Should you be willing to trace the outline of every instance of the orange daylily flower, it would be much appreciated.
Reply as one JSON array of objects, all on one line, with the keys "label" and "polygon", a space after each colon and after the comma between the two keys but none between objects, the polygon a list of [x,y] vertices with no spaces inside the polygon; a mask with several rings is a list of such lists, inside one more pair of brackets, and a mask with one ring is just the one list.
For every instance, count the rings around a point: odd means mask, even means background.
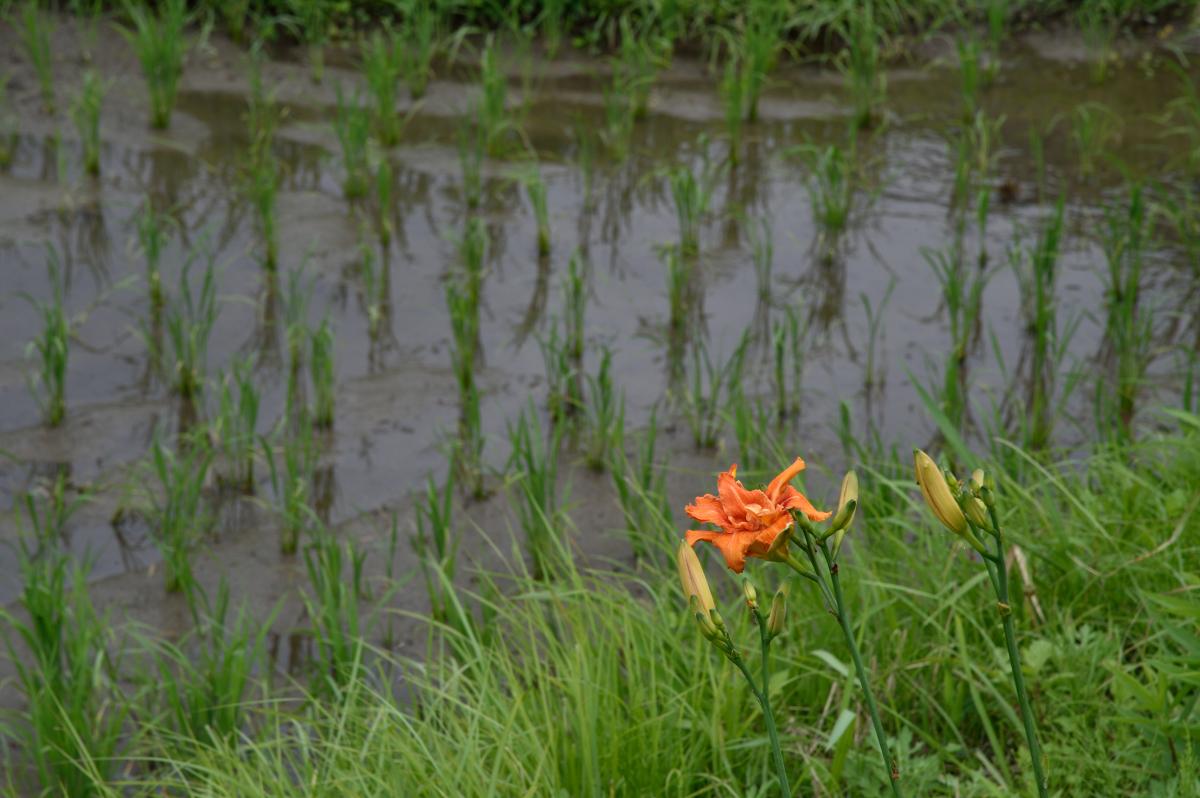
[{"label": "orange daylily flower", "polygon": [[738,573],[743,571],[747,557],[766,558],[771,545],[779,535],[792,525],[791,510],[798,510],[814,522],[826,520],[832,513],[817,510],[804,495],[788,483],[805,467],[804,460],[798,457],[791,465],[771,480],[765,490],[747,490],[736,478],[737,465],[718,475],[718,496],[707,494],[698,498],[684,510],[694,520],[719,526],[721,531],[688,530],[685,542],[693,546],[700,541],[710,542],[720,550],[729,568]]}]

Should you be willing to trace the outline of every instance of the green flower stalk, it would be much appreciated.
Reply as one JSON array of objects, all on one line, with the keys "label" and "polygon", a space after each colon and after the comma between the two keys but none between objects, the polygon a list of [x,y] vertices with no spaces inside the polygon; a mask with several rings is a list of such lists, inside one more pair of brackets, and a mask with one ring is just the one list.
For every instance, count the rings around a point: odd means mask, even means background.
[{"label": "green flower stalk", "polygon": [[[1020,707],[1023,726],[1031,756],[1039,798],[1048,796],[1042,753],[1022,669],[1012,616],[1004,539],[996,508],[994,484],[980,470],[976,470],[965,484],[940,471],[930,457],[922,451],[916,449],[914,458],[917,482],[928,505],[941,523],[968,542],[982,557],[997,598],[997,609],[1002,620],[1014,687]],[[981,540],[989,540],[992,545],[986,547]]]}]

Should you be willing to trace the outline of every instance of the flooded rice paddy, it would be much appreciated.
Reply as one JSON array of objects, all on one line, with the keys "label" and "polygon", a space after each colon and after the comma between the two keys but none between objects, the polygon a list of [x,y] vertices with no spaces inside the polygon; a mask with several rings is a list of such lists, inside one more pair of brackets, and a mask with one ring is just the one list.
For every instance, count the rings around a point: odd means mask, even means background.
[{"label": "flooded rice paddy", "polygon": [[[60,485],[72,510],[64,528],[73,553],[90,560],[93,596],[114,615],[174,630],[189,618],[183,601],[163,593],[160,555],[145,512],[151,444],[216,413],[220,381],[237,359],[248,358],[261,399],[257,431],[269,440],[284,414],[289,379],[288,318],[333,329],[336,412],[331,430],[317,432],[311,504],[316,517],[363,545],[370,573],[411,570],[412,495],[430,474],[442,478],[460,414],[445,280],[459,262],[463,228],[474,212],[486,226],[478,363],[487,498],[467,501],[466,558],[486,565],[520,550],[520,530],[508,507],[509,426],[531,401],[543,417],[548,388],[544,343],[565,317],[568,264],[575,257],[585,294],[583,372],[594,376],[606,347],[631,436],[656,413],[671,505],[681,505],[695,476],[746,458],[730,422],[721,426],[716,447],[694,447],[683,400],[704,357],[723,365],[744,345],[739,395],[774,412],[777,331],[798,331],[784,370],[799,408],[775,433],[782,450],[809,458],[811,493],[829,497],[836,470],[856,455],[849,441],[924,444],[940,433],[928,405],[946,408],[947,362],[957,336],[936,264],[945,253],[968,284],[981,279],[980,311],[953,380],[971,399],[953,423],[973,444],[1000,435],[1022,442],[1021,419],[1031,401],[1031,334],[1021,268],[1062,198],[1063,224],[1054,297],[1062,350],[1048,369],[1059,378],[1050,444],[1075,451],[1098,439],[1097,404],[1109,388],[1106,237],[1137,183],[1154,209],[1193,185],[1182,162],[1189,140],[1174,130],[1168,109],[1186,86],[1173,53],[1152,39],[1129,45],[1105,82],[1096,84],[1086,50],[1067,36],[1039,34],[1011,43],[981,101],[981,121],[966,121],[954,47],[938,40],[888,69],[884,120],[850,141],[851,104],[838,71],[788,64],[774,72],[754,123],[745,125],[735,166],[715,77],[700,59],[679,54],[654,79],[645,114],[633,123],[621,158],[604,137],[609,70],[602,59],[572,53],[549,59],[502,48],[508,112],[519,128],[506,151],[484,158],[480,208],[467,208],[459,142],[479,100],[479,72],[467,52],[440,68],[422,101],[400,96],[401,143],[378,153],[391,166],[383,216],[372,199],[349,201],[335,121],[339,87],[349,96],[364,85],[353,55],[331,52],[323,83],[314,84],[298,54],[275,51],[261,69],[281,115],[271,148],[280,166],[277,271],[263,268],[263,243],[246,190],[248,63],[244,50],[216,37],[192,50],[169,129],[152,131],[137,61],[123,39],[104,28],[89,49],[65,18],[58,26],[53,69],[61,95],[71,95],[88,65],[110,81],[102,109],[100,176],[84,174],[79,140],[65,114],[46,114],[13,28],[0,29],[0,68],[10,75],[3,128],[10,157],[0,172],[0,548],[0,603],[12,603],[21,589],[16,542],[27,493],[44,498]],[[1141,249],[1140,307],[1152,309],[1144,373],[1137,380],[1134,424],[1154,424],[1155,407],[1189,391],[1200,325],[1200,275],[1193,246],[1160,210],[1155,210]],[[279,553],[279,504],[263,457],[253,495],[206,485],[217,520],[197,552],[196,578],[210,588],[222,577],[260,613],[290,595],[279,629],[297,622],[293,591],[305,575],[301,559]],[[184,269],[197,295],[205,267],[213,268],[217,315],[204,355],[206,387],[198,408],[180,400],[152,358],[153,316],[137,219],[148,202],[168,219],[160,263],[165,293],[177,298]],[[590,556],[631,561],[609,476],[585,468],[578,445],[562,454],[573,545]],[[35,301],[51,297],[50,262],[58,264],[72,329],[64,422],[51,429],[26,382],[38,367],[28,345],[42,323]],[[686,168],[711,191],[692,258],[686,320],[671,319],[667,263],[681,233],[668,170]],[[812,147],[841,147],[852,192],[847,224],[835,233],[814,219]],[[545,184],[550,253],[540,255],[535,214],[516,174],[533,151]],[[413,579],[390,601],[421,610],[424,595]],[[966,200],[955,186],[961,146],[969,150]],[[981,188],[989,198],[982,231],[977,207]]]}]

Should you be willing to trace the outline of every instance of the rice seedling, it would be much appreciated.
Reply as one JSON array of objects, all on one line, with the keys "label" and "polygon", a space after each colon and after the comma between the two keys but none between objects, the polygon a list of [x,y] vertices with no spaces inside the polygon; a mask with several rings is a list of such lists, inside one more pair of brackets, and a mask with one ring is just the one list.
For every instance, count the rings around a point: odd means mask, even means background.
[{"label": "rice seedling", "polygon": [[963,103],[963,119],[968,120],[974,119],[980,108],[980,94],[987,82],[986,69],[983,65],[981,46],[977,39],[969,36],[956,41],[960,87]]},{"label": "rice seedling", "polygon": [[175,451],[164,444],[160,435],[156,434],[150,448],[150,475],[157,483],[148,485],[146,490],[155,541],[162,559],[165,588],[167,592],[190,592],[195,585],[192,555],[201,538],[211,524],[211,516],[204,502],[204,491],[212,461],[212,453],[205,438],[198,435],[182,441]]},{"label": "rice seedling", "polygon": [[679,252],[684,257],[693,257],[700,252],[700,225],[709,208],[719,173],[719,168],[714,168],[706,164],[699,178],[688,167],[676,166],[666,171],[666,175],[676,213],[679,230]]},{"label": "rice seedling", "polygon": [[317,454],[314,444],[312,426],[308,422],[307,413],[301,410],[294,422],[284,432],[280,456],[282,463],[277,462],[276,451],[265,438],[260,440],[270,470],[269,474],[274,497],[281,520],[280,537],[280,553],[287,555],[294,554],[303,535],[315,528],[317,518],[312,506],[313,485]]},{"label": "rice seedling", "polygon": [[955,140],[955,171],[953,201],[956,208],[963,209],[967,207],[972,197],[978,197],[990,187],[990,177],[994,171],[999,154],[1001,134],[1005,121],[1005,116],[990,117],[980,108],[972,116],[969,123],[961,127]]},{"label": "rice seedling", "polygon": [[[433,74],[433,62],[445,44],[440,29],[439,10],[435,4],[411,0],[403,10],[403,26],[400,31],[403,44],[401,62],[401,72],[413,100],[420,99],[425,95],[429,81]],[[456,38],[465,33],[465,29],[461,29]]]},{"label": "rice seedling", "polygon": [[620,33],[617,56],[613,62],[614,80],[612,90],[625,98],[631,120],[644,118],[648,110],[650,93],[658,71],[664,67],[669,59],[669,44],[656,35],[643,23],[634,22],[631,15],[623,15],[618,22]]},{"label": "rice seedling", "polygon": [[161,639],[150,641],[161,698],[166,714],[165,730],[169,735],[169,744],[180,745],[180,756],[192,755],[188,747],[194,743],[232,743],[242,731],[249,706],[248,695],[252,687],[254,675],[264,664],[265,640],[272,627],[275,611],[261,622],[248,613],[244,605],[231,615],[229,583],[221,579],[214,603],[198,588],[196,592],[204,606],[193,608],[194,627],[178,642]]},{"label": "rice seedling", "polygon": [[636,119],[634,106],[619,79],[615,77],[613,84],[603,89],[604,124],[600,134],[609,156],[618,162],[622,162],[628,157],[631,139]]},{"label": "rice seedling", "polygon": [[38,354],[39,370],[28,379],[29,390],[41,409],[44,423],[50,427],[57,427],[64,421],[66,414],[66,380],[70,348],[71,326],[65,307],[65,294],[62,274],[55,251],[48,249],[47,271],[51,294],[49,301],[38,300],[26,295],[26,299],[41,317],[42,331],[27,347],[27,355]]},{"label": "rice seedling", "polygon": [[486,149],[486,135],[482,127],[471,123],[459,126],[458,139],[458,148],[462,179],[462,193],[464,204],[468,210],[479,209],[483,199],[483,181],[482,170]]},{"label": "rice seedling", "polygon": [[156,319],[161,316],[165,301],[160,266],[163,251],[166,244],[166,227],[169,220],[167,216],[157,211],[151,201],[147,200],[143,205],[137,217],[136,224],[137,235],[146,264],[147,286],[152,316]]},{"label": "rice seedling", "polygon": [[250,145],[249,161],[253,161],[269,155],[281,117],[274,90],[268,90],[263,78],[263,68],[266,58],[263,41],[259,39],[254,42],[250,48],[247,56],[249,89],[245,119]]},{"label": "rice seedling", "polygon": [[335,88],[337,105],[334,128],[341,149],[344,175],[342,186],[345,197],[349,200],[358,199],[366,195],[370,182],[370,171],[368,149],[371,126],[371,115],[369,110],[361,105],[358,93],[344,97],[340,84]]},{"label": "rice seedling", "polygon": [[461,536],[455,532],[452,513],[453,485],[453,470],[449,470],[440,488],[431,477],[427,478],[424,491],[418,496],[415,515],[416,529],[411,542],[425,583],[432,621],[451,625],[460,619],[459,603],[453,592]]},{"label": "rice seedling", "polygon": [[260,406],[260,393],[254,382],[255,363],[252,357],[235,359],[229,370],[221,379],[218,409],[211,430],[215,449],[221,452],[223,471],[219,478],[225,483],[245,493],[253,493],[255,489],[255,465],[257,449],[257,429]]},{"label": "rice seedling", "polygon": [[1076,106],[1071,115],[1071,138],[1079,158],[1079,172],[1086,177],[1094,174],[1100,161],[1120,136],[1120,119],[1107,107],[1098,103],[1087,102]]},{"label": "rice seedling", "polygon": [[53,33],[53,20],[41,10],[39,0],[26,0],[21,9],[21,19],[20,38],[28,59],[33,66],[38,82],[44,108],[49,113],[53,113],[56,105],[56,96],[53,69],[53,59],[50,40]]},{"label": "rice seedling", "polygon": [[364,633],[360,596],[365,595],[365,586],[362,579],[363,556],[350,539],[340,543],[327,533],[315,535],[314,541],[304,548],[304,558],[310,586],[302,595],[314,645],[312,661],[314,676],[313,690],[317,695],[333,698],[340,696],[363,673]]},{"label": "rice seedling", "polygon": [[274,152],[273,143],[278,120],[278,113],[273,96],[265,90],[261,77],[261,50],[256,47],[251,52],[251,92],[247,116],[250,144],[246,166],[246,193],[254,210],[259,234],[263,248],[262,262],[268,271],[275,271],[278,263],[278,230],[276,208],[276,200],[281,178],[279,164]]},{"label": "rice seedling", "polygon": [[991,63],[993,76],[1000,57],[1000,49],[1009,34],[1011,6],[1006,0],[986,0],[984,8],[987,37],[988,53]]},{"label": "rice seedling", "polygon": [[[0,628],[14,673],[13,683],[26,703],[19,722],[5,732],[23,743],[22,748],[40,789],[83,798],[107,794],[103,786],[116,774],[123,727],[128,709],[116,687],[116,667],[107,648],[107,622],[97,614],[88,594],[86,567],[71,563],[69,555],[57,546],[30,548],[24,538],[19,538],[17,550],[22,583],[19,613],[0,608]],[[11,788],[16,776],[15,769],[6,780]]]},{"label": "rice seedling", "polygon": [[585,346],[585,320],[587,300],[586,266],[581,252],[576,251],[569,261],[563,285],[564,305],[563,315],[565,331],[565,346],[567,354],[577,370],[581,368]]},{"label": "rice seedling", "polygon": [[740,158],[745,102],[745,87],[741,67],[734,56],[726,62],[718,88],[723,107],[726,131],[729,141],[729,159],[732,166],[736,167]]},{"label": "rice seedling", "polygon": [[799,415],[803,396],[803,375],[805,360],[808,318],[802,319],[796,308],[790,306],[785,309],[785,317],[775,321],[772,328],[772,349],[773,379],[776,409],[780,419]]},{"label": "rice seedling", "polygon": [[626,528],[635,557],[642,559],[652,556],[665,538],[665,533],[674,527],[671,507],[666,495],[666,462],[657,462],[656,453],[658,430],[657,405],[652,409],[645,428],[640,435],[635,456],[631,461],[625,451],[623,430],[619,430],[611,450],[609,469],[625,521]]},{"label": "rice seedling", "polygon": [[725,421],[733,431],[737,447],[739,467],[746,473],[757,473],[765,471],[773,461],[777,460],[782,451],[772,432],[770,423],[777,414],[772,412],[767,402],[760,399],[750,400],[742,392],[741,386],[731,386],[729,403],[723,414]]},{"label": "rice seedling", "polygon": [[966,416],[966,362],[970,348],[979,335],[983,292],[987,277],[981,270],[969,267],[963,256],[961,236],[944,250],[923,250],[923,257],[933,270],[942,290],[942,303],[945,308],[950,327],[941,390],[932,392],[940,398],[940,409],[955,430],[961,430]]},{"label": "rice seedling", "polygon": [[314,406],[313,423],[319,428],[327,429],[332,427],[334,422],[335,399],[334,336],[327,317],[321,323],[312,335],[310,360],[312,381],[314,390]]},{"label": "rice seedling", "polygon": [[669,310],[668,325],[668,338],[672,341],[680,341],[684,339],[689,321],[693,316],[694,306],[698,297],[697,277],[693,259],[680,257],[677,247],[668,247],[663,250],[662,257],[666,267],[668,303]]},{"label": "rice seedling", "polygon": [[21,533],[32,532],[34,540],[41,547],[55,545],[66,539],[68,522],[73,515],[88,499],[87,494],[81,493],[71,500],[67,500],[70,478],[68,470],[62,469],[55,473],[53,481],[47,486],[40,486],[23,494],[13,509],[24,508],[24,522],[17,521]]},{"label": "rice seedling", "polygon": [[1180,95],[1169,102],[1163,120],[1167,127],[1165,133],[1183,139],[1181,162],[1191,175],[1200,172],[1200,92],[1196,82],[1186,70],[1173,63],[1169,67],[1178,75],[1181,86]]},{"label": "rice seedling", "polygon": [[371,244],[364,240],[360,245],[359,252],[360,271],[362,284],[362,299],[366,312],[369,336],[374,338],[379,335],[384,320],[387,297],[386,287],[388,282],[386,272],[387,267],[377,263],[374,250]]},{"label": "rice seedling", "polygon": [[151,126],[157,129],[166,129],[169,125],[188,47],[184,37],[184,29],[188,22],[186,0],[165,0],[158,7],[157,14],[149,6],[130,2],[126,3],[125,10],[132,23],[133,28],[122,28],[122,32],[133,47],[141,64],[149,93],[151,112]]},{"label": "rice seedling", "polygon": [[603,471],[610,465],[615,448],[623,437],[625,408],[623,392],[619,394],[614,387],[611,371],[612,351],[607,347],[602,347],[600,355],[600,361],[596,375],[587,375],[587,400],[585,405],[587,436],[585,448],[585,460],[589,467],[596,471]]},{"label": "rice seedling", "polygon": [[479,314],[484,261],[488,242],[486,228],[481,220],[473,217],[468,223],[460,243],[460,254],[464,267],[448,278],[445,285],[445,297],[450,318],[453,345],[451,355],[452,365],[459,391],[460,408],[459,427],[456,454],[463,486],[470,486],[476,496],[483,494],[483,440],[479,390],[476,381],[476,366],[480,352]]},{"label": "rice seedling", "polygon": [[213,11],[215,21],[219,21],[227,34],[237,45],[245,44],[248,30],[248,23],[253,24],[255,20],[250,14],[251,0],[211,0],[207,4]]},{"label": "rice seedling", "polygon": [[541,4],[542,8],[534,24],[540,33],[545,49],[546,55],[551,58],[555,57],[560,49],[567,22],[565,18],[569,0],[547,0]]},{"label": "rice seedling", "polygon": [[372,104],[373,121],[378,139],[384,147],[392,147],[400,141],[400,118],[397,112],[396,104],[403,59],[403,45],[393,31],[382,32],[377,30],[361,45],[361,59]]},{"label": "rice seedling", "polygon": [[750,339],[748,335],[743,338],[727,362],[718,365],[713,362],[706,347],[702,341],[696,343],[693,348],[691,383],[681,397],[682,408],[696,447],[702,449],[711,449],[717,445],[724,420],[724,413],[731,398],[738,389],[744,364],[744,355]]},{"label": "rice seedling", "polygon": [[1141,185],[1133,185],[1127,205],[1107,208],[1106,213],[1107,230],[1103,240],[1107,266],[1106,297],[1105,346],[1113,374],[1110,380],[1099,379],[1096,386],[1097,421],[1100,437],[1116,436],[1127,441],[1132,438],[1137,396],[1141,388],[1152,357],[1150,349],[1153,342],[1152,313],[1145,308],[1141,288],[1144,251],[1148,229],[1147,209]]},{"label": "rice seedling", "polygon": [[538,166],[534,164],[514,172],[514,179],[522,185],[535,217],[537,228],[537,252],[539,256],[549,255],[551,248],[550,227],[547,200],[547,189]]},{"label": "rice seedling", "polygon": [[1176,190],[1161,192],[1153,206],[1154,213],[1166,220],[1168,227],[1175,236],[1187,262],[1193,266],[1193,272],[1200,273],[1200,204],[1194,191],[1185,185]]},{"label": "rice seedling", "polygon": [[104,10],[103,0],[69,0],[67,7],[72,15],[78,18],[78,36],[82,56],[84,61],[91,63],[95,61],[100,24]]},{"label": "rice seedling", "polygon": [[[190,258],[180,273],[177,296],[170,299],[165,306],[166,329],[171,358],[169,362],[164,364],[161,357],[154,358],[161,364],[168,366],[168,379],[173,391],[184,399],[193,402],[200,397],[205,383],[209,341],[219,310],[217,303],[214,264],[210,256],[201,278],[198,293],[194,293],[191,284],[191,269],[193,262]],[[154,339],[147,330],[144,335],[149,343]]]},{"label": "rice seedling", "polygon": [[590,125],[577,115],[572,122],[573,141],[575,146],[574,160],[581,183],[582,202],[585,208],[591,209],[593,201],[593,188],[595,180],[597,135]]},{"label": "rice seedling", "polygon": [[1089,53],[1091,82],[1099,84],[1106,80],[1112,67],[1120,60],[1114,46],[1119,27],[1117,18],[1120,12],[1121,3],[1095,2],[1087,2],[1080,5],[1076,13],[1076,20],[1082,32],[1085,45]]},{"label": "rice seedling", "polygon": [[520,413],[516,422],[508,425],[511,454],[506,470],[518,493],[512,503],[526,537],[533,579],[547,579],[558,570],[565,554],[566,543],[563,539],[569,519],[559,506],[558,487],[558,460],[563,431],[556,427],[548,438],[542,434],[535,411],[531,405]]},{"label": "rice seedling", "polygon": [[302,269],[293,269],[289,273],[284,305],[283,322],[288,355],[288,378],[286,400],[286,406],[288,417],[300,412],[304,406],[302,375],[310,336],[308,319],[310,302],[313,288],[313,280],[305,281]]},{"label": "rice seedling", "polygon": [[863,6],[861,13],[847,14],[848,22],[842,34],[845,44],[835,59],[835,64],[847,83],[853,107],[853,125],[858,128],[871,128],[881,120],[881,111],[886,91],[886,77],[883,69],[881,47],[882,32],[874,18],[873,5]]},{"label": "rice seedling", "polygon": [[1026,448],[1037,450],[1044,449],[1051,440],[1054,423],[1074,385],[1075,377],[1069,375],[1064,385],[1056,392],[1055,380],[1078,322],[1060,323],[1058,317],[1057,283],[1059,250],[1062,233],[1064,202],[1060,199],[1053,214],[1046,222],[1035,245],[1026,254],[1014,248],[1011,257],[1013,267],[1017,274],[1030,348],[1028,399],[1021,422],[1021,430]]},{"label": "rice seedling", "polygon": [[774,243],[772,227],[769,217],[764,216],[757,220],[757,224],[751,224],[746,228],[751,247],[752,257],[755,273],[758,302],[764,306],[769,305],[776,288],[772,278],[774,254]]},{"label": "rice seedling", "polygon": [[795,151],[808,167],[809,174],[806,184],[815,223],[822,232],[822,238],[827,239],[827,251],[831,249],[834,243],[849,224],[854,208],[857,186],[853,171],[856,160],[856,140],[852,137],[848,151],[834,143],[823,147],[807,145]]},{"label": "rice seedling", "polygon": [[105,90],[104,84],[94,70],[87,70],[84,74],[80,91],[72,108],[72,116],[81,141],[84,170],[89,175],[98,175],[100,170],[100,130],[99,126],[101,107]]},{"label": "rice seedling", "polygon": [[377,233],[379,237],[382,249],[386,253],[393,231],[392,214],[394,209],[392,200],[393,182],[393,173],[390,161],[385,157],[380,159],[375,176],[374,185],[375,189],[374,198]]},{"label": "rice seedling", "polygon": [[878,345],[882,332],[882,325],[886,309],[895,288],[896,281],[893,277],[889,282],[882,297],[877,305],[872,302],[866,293],[859,294],[867,320],[868,338],[864,368],[864,388],[868,394],[875,388],[880,387],[883,382],[883,375],[878,365]]},{"label": "rice seedling", "polygon": [[13,131],[14,122],[10,113],[7,93],[8,75],[0,73],[0,168],[5,168],[11,164],[13,156],[15,135]]},{"label": "rice seedling", "polygon": [[583,399],[579,369],[560,330],[558,319],[554,318],[544,334],[537,337],[543,360],[547,394],[546,407],[552,426],[556,428],[565,424],[582,407]]},{"label": "rice seedling", "polygon": [[489,35],[485,43],[480,59],[480,96],[475,108],[475,118],[483,137],[486,152],[493,155],[501,154],[507,148],[509,135],[518,131],[516,123],[511,116],[508,109],[507,79],[500,64],[494,37]]},{"label": "rice seedling", "polygon": [[[738,85],[728,87],[730,94],[726,103],[726,120],[729,125],[735,107],[740,117],[749,122],[757,121],[759,99],[783,46],[788,27],[784,16],[786,8],[769,0],[752,0],[738,20],[738,29],[727,37],[726,44],[730,54],[725,73],[726,79]],[[739,100],[735,106],[732,100],[735,93]]]},{"label": "rice seedling", "polygon": [[329,0],[286,0],[284,6],[288,11],[292,28],[298,32],[300,39],[308,49],[308,67],[313,83],[320,83],[325,77],[325,43],[329,38],[331,18],[337,6]]}]

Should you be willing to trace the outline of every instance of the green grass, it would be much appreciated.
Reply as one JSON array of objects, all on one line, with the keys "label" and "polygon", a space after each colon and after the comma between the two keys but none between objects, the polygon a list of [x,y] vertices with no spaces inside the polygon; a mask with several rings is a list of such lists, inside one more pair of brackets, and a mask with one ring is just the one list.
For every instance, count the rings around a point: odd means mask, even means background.
[{"label": "green grass", "polygon": [[[148,715],[120,753],[130,770],[72,765],[77,794],[146,796],[177,792],[221,797],[310,795],[311,784],[325,784],[342,796],[405,795],[744,795],[773,778],[760,715],[732,667],[697,635],[670,565],[623,574],[587,571],[569,559],[556,560],[551,580],[506,574],[503,595],[485,573],[477,589],[452,592],[460,623],[429,625],[434,648],[420,663],[391,657],[361,642],[365,608],[355,591],[354,555],[325,540],[309,553],[311,629],[321,651],[305,701],[243,701],[233,724],[241,733],[195,732],[174,716]],[[1191,795],[1199,773],[1194,725],[1197,608],[1187,592],[1200,540],[1194,486],[1200,479],[1200,417],[1182,416],[1174,430],[1079,460],[1043,462],[1015,449],[1012,472],[984,463],[997,480],[1006,530],[1027,560],[1011,572],[1018,637],[1053,790],[1063,795]],[[897,463],[879,462],[862,469],[862,502],[840,564],[860,646],[873,656],[874,678],[906,795],[979,797],[1027,793],[1029,770],[994,606],[982,569],[920,507],[908,472]],[[758,561],[749,567],[762,595],[786,583],[792,595],[785,632],[776,643],[773,694],[789,776],[823,794],[874,795],[883,789],[878,759],[839,633],[801,581]],[[735,640],[749,632],[735,581],[713,570],[710,577]],[[660,557],[680,532],[665,521],[655,521],[651,534]],[[104,680],[89,699],[126,705],[125,694]],[[402,696],[389,686],[385,667],[404,674]],[[235,634],[231,649],[254,644]]]}]

